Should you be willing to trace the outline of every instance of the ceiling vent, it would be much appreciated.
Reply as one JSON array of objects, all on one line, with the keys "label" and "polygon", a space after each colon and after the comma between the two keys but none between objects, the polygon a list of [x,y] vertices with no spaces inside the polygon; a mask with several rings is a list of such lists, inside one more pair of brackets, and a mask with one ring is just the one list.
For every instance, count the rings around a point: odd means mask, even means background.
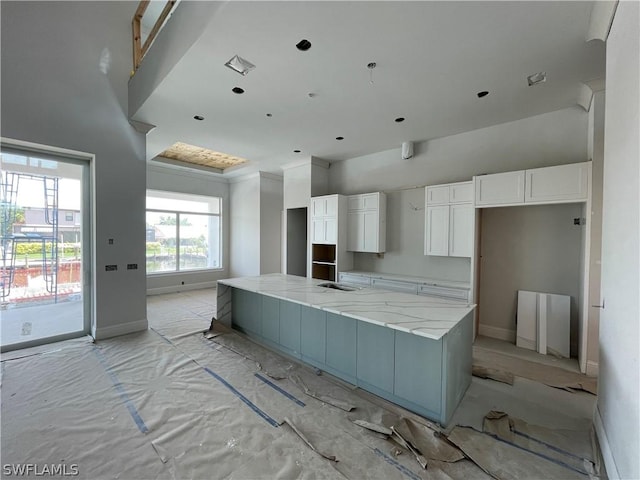
[{"label": "ceiling vent", "polygon": [[528,85],[531,86],[546,82],[547,77],[546,76],[546,72],[539,72],[534,74],[527,77]]},{"label": "ceiling vent", "polygon": [[255,69],[255,65],[254,65],[248,61],[237,55],[236,55],[224,64],[225,66],[238,73],[244,76],[246,76],[251,70]]}]

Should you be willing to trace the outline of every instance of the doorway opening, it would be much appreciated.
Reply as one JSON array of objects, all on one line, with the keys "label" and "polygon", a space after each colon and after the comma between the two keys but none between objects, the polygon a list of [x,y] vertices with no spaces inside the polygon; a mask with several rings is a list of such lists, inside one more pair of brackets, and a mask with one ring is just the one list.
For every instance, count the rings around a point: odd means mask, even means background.
[{"label": "doorway opening", "polygon": [[305,277],[307,276],[307,208],[286,209],[287,218],[286,219],[287,230],[286,249],[286,273],[290,275],[295,275]]},{"label": "doorway opening", "polygon": [[3,351],[16,349],[78,336],[88,333],[90,325],[90,292],[85,290],[90,274],[89,181],[89,162],[61,156],[54,152],[24,150],[3,144],[0,153],[0,309],[2,313],[0,346]]}]

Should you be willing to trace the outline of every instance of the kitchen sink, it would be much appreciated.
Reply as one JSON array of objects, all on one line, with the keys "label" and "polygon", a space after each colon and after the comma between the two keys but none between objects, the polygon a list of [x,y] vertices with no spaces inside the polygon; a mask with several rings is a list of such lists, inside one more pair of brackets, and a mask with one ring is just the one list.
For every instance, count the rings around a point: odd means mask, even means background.
[{"label": "kitchen sink", "polygon": [[329,283],[323,283],[318,285],[319,287],[335,289],[335,290],[348,291],[354,291],[357,289],[356,288],[341,284],[332,282],[327,282]]}]

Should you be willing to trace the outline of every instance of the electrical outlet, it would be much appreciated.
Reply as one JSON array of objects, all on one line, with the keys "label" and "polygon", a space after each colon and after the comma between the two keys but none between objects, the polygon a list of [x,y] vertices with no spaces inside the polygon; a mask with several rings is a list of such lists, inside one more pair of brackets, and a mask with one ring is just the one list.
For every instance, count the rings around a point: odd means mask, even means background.
[{"label": "electrical outlet", "polygon": [[130,270],[136,270],[138,267],[138,265],[134,263],[130,264],[127,264],[127,269]]},{"label": "electrical outlet", "polygon": [[117,269],[117,265],[106,265],[105,268],[106,271],[116,271]]}]

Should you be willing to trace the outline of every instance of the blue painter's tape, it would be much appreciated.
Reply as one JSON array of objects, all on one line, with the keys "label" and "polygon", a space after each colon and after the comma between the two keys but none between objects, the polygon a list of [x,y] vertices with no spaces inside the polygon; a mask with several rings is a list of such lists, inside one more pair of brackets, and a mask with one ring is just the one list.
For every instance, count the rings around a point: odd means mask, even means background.
[{"label": "blue painter's tape", "polygon": [[522,432],[516,430],[512,430],[515,434],[523,437],[540,444],[552,450],[567,456],[572,457],[578,460],[582,461],[586,460],[586,459],[548,443],[531,436]]},{"label": "blue painter's tape", "polygon": [[512,446],[516,448],[530,453],[534,455],[556,464],[560,466],[578,473],[582,475],[588,476],[588,473],[572,466],[566,463],[541,453],[530,450],[516,444],[508,441],[501,438],[496,435],[486,432],[480,432],[493,438],[501,442]]},{"label": "blue painter's tape", "polygon": [[162,338],[164,341],[173,346],[175,346],[168,338],[163,335],[153,328],[150,327],[150,331],[151,330]]},{"label": "blue painter's tape", "polygon": [[149,430],[118,378],[109,365],[102,352],[95,346],[94,351],[100,362],[109,376],[115,388],[137,426],[141,432],[147,434]]},{"label": "blue painter's tape", "polygon": [[283,395],[302,407],[305,407],[305,403],[298,399],[294,396],[280,387],[261,375],[257,373],[253,374],[262,381],[273,388],[279,392]]},{"label": "blue painter's tape", "polygon": [[389,464],[396,468],[405,475],[413,480],[422,480],[422,477],[413,472],[392,458],[387,455],[377,448],[375,448],[374,451],[377,455],[381,457]]},{"label": "blue painter's tape", "polygon": [[203,367],[205,371],[222,383],[225,386],[248,406],[258,415],[269,423],[274,427],[278,428],[279,423],[267,414],[260,409],[225,380],[207,367]]}]

